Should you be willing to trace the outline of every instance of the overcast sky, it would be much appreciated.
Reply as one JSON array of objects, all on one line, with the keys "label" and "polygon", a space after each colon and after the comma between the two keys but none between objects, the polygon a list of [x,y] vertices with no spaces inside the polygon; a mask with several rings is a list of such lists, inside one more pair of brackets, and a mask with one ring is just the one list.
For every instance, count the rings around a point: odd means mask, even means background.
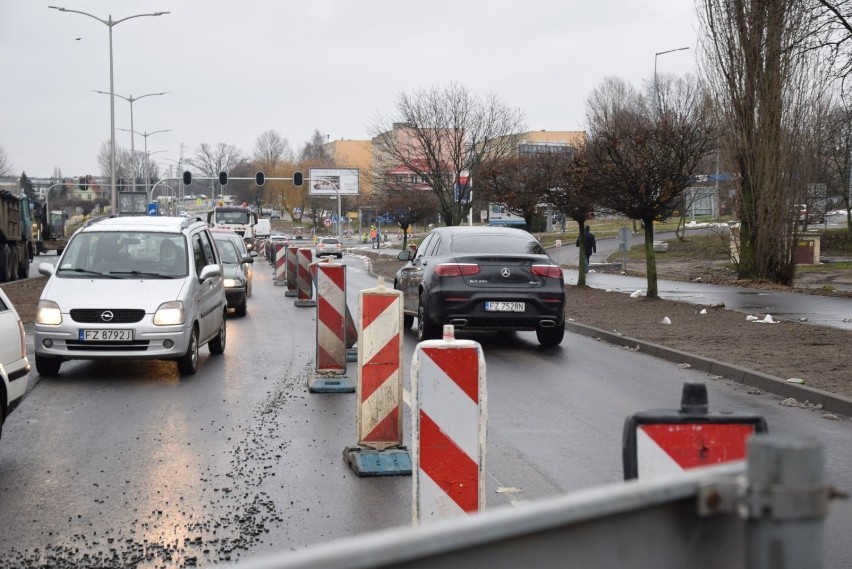
[{"label": "overcast sky", "polygon": [[[53,0],[60,6],[115,20],[142,13],[171,11],[164,16],[132,18],[113,27],[115,93],[130,98],[167,90],[167,95],[146,97],[133,104],[134,130],[141,133],[170,129],[147,137],[148,150],[163,167],[194,154],[200,143],[229,143],[251,156],[257,136],[270,128],[282,134],[297,153],[316,129],[331,139],[367,139],[377,116],[394,117],[397,94],[456,82],[483,96],[494,92],[506,105],[523,110],[529,130],[583,130],[585,97],[608,75],[624,77],[638,87],[653,77],[655,53],[687,46],[691,49],[658,56],[657,73],[695,73],[698,36],[694,5],[690,0],[523,0],[178,0]],[[48,9],[49,1],[0,0],[0,142],[17,176],[24,170],[30,177],[49,177],[57,166],[64,176],[100,175],[97,157],[102,144],[110,139],[109,97],[91,91],[109,91],[109,27],[90,17]],[[131,129],[129,102],[115,98],[115,128]],[[130,149],[130,133],[116,130],[116,145]],[[144,136],[136,136],[136,151],[144,149]]]}]

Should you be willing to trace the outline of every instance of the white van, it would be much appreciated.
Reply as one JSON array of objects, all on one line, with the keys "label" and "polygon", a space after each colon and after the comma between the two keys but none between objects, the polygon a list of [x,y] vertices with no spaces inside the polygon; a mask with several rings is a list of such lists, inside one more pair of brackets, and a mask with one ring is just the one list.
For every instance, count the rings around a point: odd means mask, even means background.
[{"label": "white van", "polygon": [[268,238],[271,233],[271,224],[269,219],[261,218],[257,220],[255,225],[254,230],[255,237],[259,238],[264,239]]},{"label": "white van", "polygon": [[35,325],[35,361],[37,371],[44,376],[57,375],[63,361],[78,359],[155,359],[175,361],[182,376],[196,373],[200,346],[207,344],[212,355],[223,354],[226,340],[226,301],[222,264],[206,223],[179,217],[119,217],[102,220],[83,227],[75,233],[57,264],[41,263],[38,272],[49,277],[39,301]]}]

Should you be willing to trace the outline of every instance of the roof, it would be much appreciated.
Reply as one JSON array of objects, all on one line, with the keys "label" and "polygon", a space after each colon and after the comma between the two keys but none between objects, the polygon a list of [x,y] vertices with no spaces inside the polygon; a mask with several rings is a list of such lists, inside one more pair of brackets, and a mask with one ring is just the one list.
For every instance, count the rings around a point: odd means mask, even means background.
[{"label": "roof", "polygon": [[440,227],[432,230],[441,234],[454,236],[459,235],[469,235],[473,234],[480,235],[502,235],[511,234],[531,236],[529,232],[521,229],[506,227],[482,226],[454,226],[450,227]]},{"label": "roof", "polygon": [[82,231],[155,231],[179,233],[195,224],[200,223],[206,226],[206,223],[190,220],[184,217],[152,216],[126,216],[124,217],[114,217],[106,218],[91,224],[84,227]]}]

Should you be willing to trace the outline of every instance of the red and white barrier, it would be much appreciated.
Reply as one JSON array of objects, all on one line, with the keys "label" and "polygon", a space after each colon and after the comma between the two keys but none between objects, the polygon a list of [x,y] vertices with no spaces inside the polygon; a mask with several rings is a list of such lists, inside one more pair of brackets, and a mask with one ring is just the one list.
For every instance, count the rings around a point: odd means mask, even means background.
[{"label": "red and white barrier", "polygon": [[402,291],[381,287],[360,291],[358,305],[361,328],[358,356],[358,405],[356,413],[357,444],[370,448],[381,449],[402,445],[401,407],[402,403]]},{"label": "red and white barrier", "polygon": [[357,447],[345,447],[344,457],[358,476],[410,475],[412,470],[410,454],[402,444],[403,429],[402,424],[402,327],[403,319],[401,291],[386,288],[380,277],[379,287],[360,291],[358,304],[359,336],[356,423]]},{"label": "red and white barrier", "polygon": [[271,248],[272,257],[274,260],[273,284],[279,286],[286,286],[286,249],[282,243],[274,243]]},{"label": "red and white barrier", "polygon": [[316,271],[317,300],[316,337],[316,373],[308,378],[308,387],[310,392],[320,393],[337,392],[355,392],[355,383],[346,377],[346,341],[345,334],[346,288],[345,265],[320,262],[311,264],[311,269]]},{"label": "red and white barrier", "polygon": [[453,326],[444,326],[444,339],[424,341],[416,347],[411,365],[413,435],[414,439],[412,457],[414,478],[412,511],[414,525],[475,512],[485,508],[485,467],[487,412],[486,399],[485,362],[481,345],[475,341],[454,339]]},{"label": "red and white barrier", "polygon": [[313,280],[311,272],[312,250],[308,248],[299,248],[297,252],[298,261],[297,276],[298,298],[294,301],[294,305],[298,307],[312,307],[316,306],[316,302],[313,298]]},{"label": "red and white barrier", "polygon": [[286,277],[287,289],[285,296],[290,297],[294,297],[298,296],[297,276],[298,260],[298,249],[293,246],[285,248],[286,266]]}]

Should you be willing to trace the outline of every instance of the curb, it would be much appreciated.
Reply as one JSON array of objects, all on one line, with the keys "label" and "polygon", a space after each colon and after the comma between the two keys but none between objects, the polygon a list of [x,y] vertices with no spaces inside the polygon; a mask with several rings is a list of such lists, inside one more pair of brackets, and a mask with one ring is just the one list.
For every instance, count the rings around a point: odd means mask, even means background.
[{"label": "curb", "polygon": [[788,383],[783,379],[719,361],[621,335],[616,334],[594,327],[567,321],[565,325],[566,331],[592,338],[602,340],[614,345],[631,348],[637,348],[641,352],[677,364],[688,364],[693,369],[719,376],[787,398],[793,398],[801,402],[807,401],[815,405],[820,404],[824,410],[852,417],[852,398],[834,394],[799,384]]}]

